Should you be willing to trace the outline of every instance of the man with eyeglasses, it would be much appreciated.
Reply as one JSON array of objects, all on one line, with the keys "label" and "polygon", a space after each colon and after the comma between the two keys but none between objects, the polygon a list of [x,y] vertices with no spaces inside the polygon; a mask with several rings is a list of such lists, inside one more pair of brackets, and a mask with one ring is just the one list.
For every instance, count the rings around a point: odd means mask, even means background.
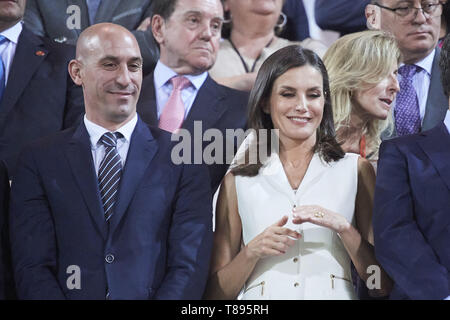
[{"label": "man with eyeglasses", "polygon": [[394,109],[395,130],[392,136],[399,136],[421,132],[433,128],[443,120],[445,116],[448,102],[445,96],[440,79],[441,72],[438,63],[440,51],[437,45],[439,38],[443,2],[436,0],[423,1],[417,0],[372,0],[366,8],[366,13],[367,24],[370,29],[379,29],[394,33],[403,56],[403,63],[399,69],[400,92],[397,96]]}]

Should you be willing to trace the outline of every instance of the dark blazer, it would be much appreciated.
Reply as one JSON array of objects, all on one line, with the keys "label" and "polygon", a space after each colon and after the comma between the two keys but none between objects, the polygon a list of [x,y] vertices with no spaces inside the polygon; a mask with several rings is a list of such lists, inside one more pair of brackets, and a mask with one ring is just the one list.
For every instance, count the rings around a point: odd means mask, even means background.
[{"label": "dark blazer", "polygon": [[[228,88],[220,85],[209,76],[200,89],[186,119],[183,124],[182,128],[187,129],[195,139],[194,130],[194,121],[201,121],[203,131],[213,128],[220,130],[224,137],[226,136],[226,129],[245,129],[247,124],[247,113],[248,93]],[[141,93],[137,107],[137,112],[141,116],[142,120],[151,125],[157,126],[158,122],[153,73],[144,78]],[[220,184],[232,159],[222,159],[222,164],[214,164],[208,165],[211,179],[211,185],[213,194]],[[238,146],[236,140],[225,143],[229,146],[223,146],[223,152],[225,157],[227,147],[235,154]],[[201,153],[212,142],[204,141]]]},{"label": "dark blazer", "polygon": [[377,175],[373,221],[376,257],[386,271],[394,281],[395,285],[391,294],[391,299],[443,299],[450,295],[450,140],[450,136],[443,123],[431,130],[386,141],[381,144]]},{"label": "dark blazer", "polygon": [[9,235],[8,232],[7,224],[9,196],[9,191],[10,187],[6,169],[4,163],[0,160],[0,300],[11,298],[12,291],[13,287],[10,260]]},{"label": "dark blazer", "polygon": [[37,37],[24,27],[18,41],[15,54],[10,70],[7,86],[0,104],[0,159],[5,161],[7,166],[9,175],[13,175],[18,155],[23,146],[29,142],[38,138],[77,124],[84,111],[83,97],[81,88],[76,86],[68,75],[68,62],[74,57],[75,51],[73,46],[59,44]]},{"label": "dark blazer", "polygon": [[[200,299],[207,279],[212,241],[212,209],[207,170],[202,166],[174,165],[170,158],[172,145],[170,135],[158,129],[150,129],[140,119],[133,133],[119,188],[115,211],[107,224],[104,219],[88,134],[83,122],[79,127],[66,130],[36,143],[24,151],[19,161],[17,174],[11,188],[10,229],[14,273],[19,299],[104,299],[109,291],[108,299]],[[81,289],[68,289],[66,283],[70,274],[66,273],[67,267],[77,265],[81,271]]]},{"label": "dark blazer", "polygon": [[[74,45],[82,31],[91,25],[86,0],[27,0],[24,22],[33,32],[40,36],[49,38],[58,42],[66,42]],[[152,0],[103,0],[98,9],[94,22],[94,24],[105,22],[111,22],[123,26],[132,32],[138,41],[144,61],[144,72],[148,73],[152,71],[156,63],[159,56],[159,51],[151,33],[151,28],[146,32],[136,30],[137,28],[144,19],[151,16],[152,12]],[[77,5],[80,10],[80,29],[70,29],[67,25],[67,20],[71,18],[72,13],[67,13],[68,8],[73,5]]]}]

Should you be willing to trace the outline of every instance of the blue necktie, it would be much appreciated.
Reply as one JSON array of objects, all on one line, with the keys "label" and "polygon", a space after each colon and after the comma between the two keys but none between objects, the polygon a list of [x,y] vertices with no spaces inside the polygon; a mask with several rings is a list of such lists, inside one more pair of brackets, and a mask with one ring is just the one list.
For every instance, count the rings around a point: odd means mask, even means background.
[{"label": "blue necktie", "polygon": [[[3,60],[0,55],[0,96],[0,102],[2,99],[3,95],[6,85],[6,77],[5,72],[6,72]],[[7,41],[9,40],[0,34],[0,45],[1,45]]]},{"label": "blue necktie", "polygon": [[119,133],[115,133],[107,132],[100,138],[100,142],[105,146],[105,155],[100,165],[98,176],[100,194],[104,210],[104,215],[107,222],[114,212],[114,206],[117,198],[117,194],[122,171],[122,167],[121,158],[117,151],[117,139],[123,136]]},{"label": "blue necktie", "polygon": [[91,25],[94,24],[95,19],[101,0],[86,0],[88,8],[89,16]]},{"label": "blue necktie", "polygon": [[413,77],[418,71],[418,67],[414,65],[404,65],[398,69],[402,77],[400,84],[400,90],[396,99],[396,105],[394,110],[395,124],[398,137],[409,134],[419,133],[421,127],[420,110],[417,94],[413,85]]}]

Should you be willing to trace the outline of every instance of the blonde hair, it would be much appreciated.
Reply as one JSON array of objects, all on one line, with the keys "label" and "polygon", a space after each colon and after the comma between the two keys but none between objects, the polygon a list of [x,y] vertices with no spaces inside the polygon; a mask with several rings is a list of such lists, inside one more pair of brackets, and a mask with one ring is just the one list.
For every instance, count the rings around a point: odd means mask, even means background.
[{"label": "blonde hair", "polygon": [[[352,110],[352,95],[356,90],[369,88],[375,86],[390,74],[393,66],[397,66],[401,58],[401,54],[394,36],[386,32],[375,30],[366,31],[349,34],[340,38],[330,46],[323,59],[329,74],[330,82],[330,88],[336,132],[343,128],[349,128]],[[390,111],[387,120],[382,120],[374,118],[368,121],[362,132],[366,137],[367,154],[377,155],[381,140],[380,136],[383,131],[393,131],[393,119]]]}]

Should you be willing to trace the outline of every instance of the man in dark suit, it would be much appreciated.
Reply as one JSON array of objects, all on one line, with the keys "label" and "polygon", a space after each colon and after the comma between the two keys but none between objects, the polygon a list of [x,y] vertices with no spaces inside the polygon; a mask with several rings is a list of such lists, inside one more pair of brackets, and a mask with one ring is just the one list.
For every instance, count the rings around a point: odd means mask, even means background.
[{"label": "man in dark suit", "polygon": [[25,8],[25,0],[14,1],[0,1],[0,36],[3,40],[0,44],[0,54],[3,64],[0,73],[4,77],[0,77],[0,112],[0,160],[5,160],[10,178],[14,173],[18,154],[23,146],[32,140],[77,124],[83,112],[83,101],[81,89],[74,85],[67,71],[67,63],[74,57],[75,49],[71,46],[58,44],[38,37],[32,34],[21,22]]},{"label": "man in dark suit", "polygon": [[80,125],[38,142],[24,150],[18,165],[17,175],[12,184],[10,212],[10,231],[14,273],[18,297],[24,299],[201,299],[207,277],[212,240],[211,216],[212,212],[208,175],[205,166],[175,165],[171,158],[172,145],[169,134],[157,128],[151,129],[137,117],[136,108],[142,81],[142,60],[137,41],[127,29],[109,22],[89,27],[80,36],[77,47],[77,59],[70,62],[69,71],[75,83],[83,87],[86,114]]},{"label": "man in dark suit", "polygon": [[395,37],[403,56],[403,63],[399,69],[399,79],[400,89],[393,112],[395,121],[395,130],[392,136],[397,136],[419,132],[433,128],[445,118],[447,99],[444,93],[440,79],[439,58],[440,51],[437,45],[439,38],[441,22],[442,4],[437,0],[431,5],[422,5],[424,1],[418,0],[404,2],[397,0],[373,0],[366,7],[367,26],[372,29],[381,29],[392,33]]},{"label": "man in dark suit", "polygon": [[[187,130],[194,136],[194,121],[200,121],[202,130],[201,134],[207,130],[213,128],[217,129],[225,136],[225,129],[243,129],[246,125],[246,114],[248,94],[219,85],[206,73],[214,64],[219,46],[220,34],[223,18],[223,9],[220,0],[207,1],[195,0],[155,0],[153,8],[152,27],[153,34],[160,47],[160,58],[153,74],[146,77],[143,82],[143,89],[137,107],[138,113],[145,122],[165,129],[172,132],[180,127]],[[161,124],[161,120],[176,116],[168,107],[176,94],[172,83],[176,79],[185,79],[189,80],[186,85],[181,91],[182,106],[181,113],[175,126],[171,128]],[[217,161],[209,166],[212,190],[216,190],[228,168],[227,159],[221,157],[221,161]],[[227,147],[238,150],[234,140],[227,144],[223,138],[223,155]],[[204,142],[200,149],[202,153],[208,143]]]},{"label": "man in dark suit", "polygon": [[[448,99],[445,120],[431,130],[386,141],[381,144],[375,193],[373,221],[376,257],[394,282],[394,286],[390,299],[450,299],[450,163],[450,112]],[[450,37],[447,36],[442,52],[440,64],[445,95],[450,96]]]},{"label": "man in dark suit", "polygon": [[152,6],[152,0],[60,0],[56,1],[52,0],[27,0],[27,5],[24,20],[26,26],[33,32],[42,37],[46,37],[58,42],[64,42],[75,45],[77,39],[81,32],[89,26],[97,23],[108,22],[118,24],[132,31],[139,44],[144,61],[144,74],[151,72],[155,66],[159,53],[156,45],[152,37],[149,29]]}]

